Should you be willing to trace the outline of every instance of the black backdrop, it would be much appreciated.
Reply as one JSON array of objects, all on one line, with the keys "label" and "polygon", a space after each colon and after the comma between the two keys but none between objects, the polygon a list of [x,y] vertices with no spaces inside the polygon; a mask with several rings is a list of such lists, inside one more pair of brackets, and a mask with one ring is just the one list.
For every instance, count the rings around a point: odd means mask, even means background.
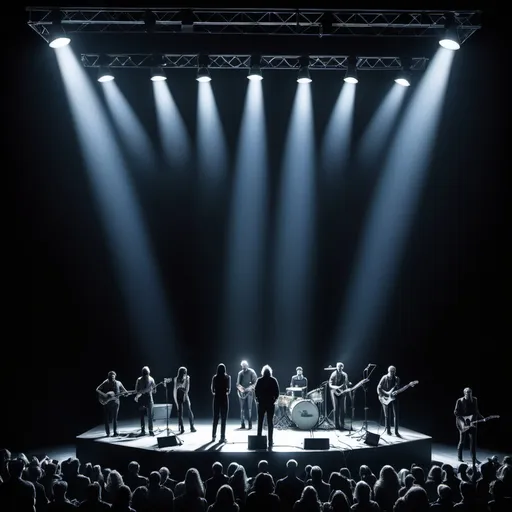
[{"label": "black backdrop", "polygon": [[[73,436],[100,422],[102,414],[92,392],[110,368],[115,368],[127,387],[132,387],[142,365],[141,350],[131,331],[79,149],[63,87],[52,51],[23,25],[19,36],[21,47],[13,53],[12,70],[16,70],[6,110],[7,141],[5,174],[15,174],[15,225],[6,273],[7,324],[2,346],[4,403],[1,444],[24,448],[72,440]],[[403,399],[403,423],[451,443],[455,438],[452,408],[463,387],[470,384],[480,399],[483,414],[502,414],[502,420],[482,430],[481,443],[503,449],[511,423],[503,386],[506,368],[506,287],[507,268],[504,173],[506,167],[503,125],[505,106],[501,68],[493,66],[498,35],[490,24],[462,47],[455,59],[436,150],[403,261],[381,325],[372,343],[371,359],[380,375],[390,363],[396,364],[404,381],[420,379],[421,385]],[[211,402],[206,389],[218,359],[215,335],[220,309],[215,298],[222,275],[226,211],[221,200],[215,224],[207,234],[190,203],[193,187],[176,190],[170,175],[160,168],[158,173],[134,174],[133,178],[173,310],[180,360],[162,361],[155,353],[149,363],[157,379],[174,374],[181,363],[188,366],[194,382],[192,397],[196,413],[207,418]],[[329,360],[341,300],[370,195],[371,183],[363,183],[355,169],[350,169],[335,220],[318,225],[318,257],[311,343],[302,359],[314,386],[327,377],[321,367],[336,360]],[[296,84],[288,72],[266,73],[264,83],[272,183],[275,190],[285,130]],[[212,83],[231,153],[235,149],[245,93],[244,74],[228,72],[215,75]],[[126,70],[118,84],[153,139],[156,132],[150,85],[143,74]],[[376,75],[357,86],[355,141],[389,87],[389,75]],[[339,90],[339,80],[329,73],[314,75],[313,90],[316,133],[321,134]],[[194,133],[196,96],[193,75],[183,70],[172,83],[172,92],[190,130]],[[267,362],[268,344],[264,339],[258,346],[225,348],[224,359],[231,373],[236,373],[241,356],[248,356],[256,368]],[[287,356],[271,361],[277,377],[286,382],[297,363],[290,346],[279,352]],[[212,250],[209,267],[202,266],[197,241],[202,235],[219,242]],[[355,354],[347,367],[353,382],[368,361]],[[374,392],[369,395],[372,419],[379,418]],[[124,416],[135,413],[133,403],[125,401]],[[323,247],[335,247],[330,256]]]}]

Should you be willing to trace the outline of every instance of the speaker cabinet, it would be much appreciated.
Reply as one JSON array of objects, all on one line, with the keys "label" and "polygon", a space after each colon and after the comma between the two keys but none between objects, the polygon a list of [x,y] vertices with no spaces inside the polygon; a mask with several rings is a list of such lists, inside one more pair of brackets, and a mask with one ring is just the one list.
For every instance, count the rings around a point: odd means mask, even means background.
[{"label": "speaker cabinet", "polygon": [[329,450],[330,444],[329,438],[304,438],[304,450]]},{"label": "speaker cabinet", "polygon": [[259,436],[255,435],[249,435],[248,438],[248,449],[251,450],[266,450],[268,445],[267,439],[266,435]]},{"label": "speaker cabinet", "polygon": [[182,444],[178,437],[174,435],[168,435],[170,436],[165,436],[157,437],[158,448],[162,448],[171,447],[177,446]]},{"label": "speaker cabinet", "polygon": [[370,446],[378,446],[380,438],[380,435],[367,431],[365,437],[364,443]]}]

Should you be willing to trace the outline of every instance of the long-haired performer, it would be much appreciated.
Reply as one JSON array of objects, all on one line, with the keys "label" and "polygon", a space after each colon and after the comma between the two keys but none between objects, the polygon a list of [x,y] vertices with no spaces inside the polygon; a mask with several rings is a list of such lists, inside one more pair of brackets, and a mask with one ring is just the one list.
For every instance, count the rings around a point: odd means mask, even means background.
[{"label": "long-haired performer", "polygon": [[147,412],[149,433],[152,437],[154,435],[153,428],[153,395],[156,391],[156,384],[154,379],[150,375],[150,370],[148,366],[144,366],[142,369],[142,375],[137,379],[135,387],[136,395],[135,400],[139,405],[141,429],[141,435],[145,435],[145,415]]},{"label": "long-haired performer", "polygon": [[223,363],[219,363],[216,374],[213,376],[211,386],[211,391],[213,395],[213,416],[212,441],[216,441],[216,435],[219,419],[221,420],[221,427],[220,442],[226,442],[225,434],[227,417],[229,408],[229,395],[231,391],[231,376],[227,374],[226,367]]},{"label": "long-haired performer", "polygon": [[174,382],[173,397],[178,409],[178,418],[180,435],[184,433],[183,414],[184,404],[186,403],[187,407],[187,411],[191,432],[196,432],[194,425],[194,416],[191,408],[191,404],[189,396],[190,384],[190,378],[187,372],[187,367],[180,367]]},{"label": "long-haired performer", "polygon": [[265,365],[262,369],[260,378],[258,378],[255,388],[255,394],[257,402],[258,418],[258,428],[257,433],[260,437],[262,434],[263,425],[265,413],[267,417],[268,433],[268,445],[270,449],[273,445],[273,418],[275,410],[275,404],[280,394],[279,385],[277,379],[272,376],[272,369],[269,365]]},{"label": "long-haired performer", "polygon": [[257,374],[251,367],[250,369],[247,361],[243,360],[241,363],[242,370],[238,374],[237,381],[237,385],[236,385],[240,403],[241,417],[241,428],[245,430],[245,418],[244,411],[247,410],[248,429],[252,429],[252,414],[254,394],[254,389],[257,379]]}]

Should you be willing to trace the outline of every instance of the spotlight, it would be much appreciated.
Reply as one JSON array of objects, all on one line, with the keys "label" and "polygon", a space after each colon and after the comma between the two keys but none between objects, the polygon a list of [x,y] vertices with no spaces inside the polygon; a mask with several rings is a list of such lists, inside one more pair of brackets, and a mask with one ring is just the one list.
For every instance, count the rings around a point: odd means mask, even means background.
[{"label": "spotlight", "polygon": [[309,67],[307,66],[301,66],[301,67],[298,74],[297,82],[300,83],[310,83],[313,81],[312,80],[310,76]]},{"label": "spotlight", "polygon": [[248,75],[248,79],[252,81],[252,80],[257,81],[261,81],[263,78],[260,65],[261,59],[259,56],[252,56],[251,59],[251,66]]},{"label": "spotlight", "polygon": [[210,73],[207,67],[199,67],[198,70],[196,80],[199,82],[207,82],[211,81],[211,78]]},{"label": "spotlight", "polygon": [[347,65],[347,69],[345,74],[344,81],[347,83],[356,84],[358,83],[357,74],[357,63],[355,59],[351,58],[349,61]]},{"label": "spotlight", "polygon": [[[403,69],[398,73],[395,79],[395,83],[405,87],[409,87],[411,84],[411,74],[409,70],[411,66],[407,65],[407,66],[403,65]],[[404,63],[405,59],[401,59],[402,63]]]},{"label": "spotlight", "polygon": [[70,39],[65,33],[60,22],[54,22],[51,27],[49,31],[50,34],[49,39],[49,46],[54,49],[57,49],[66,46],[70,43]]},{"label": "spotlight", "polygon": [[109,68],[102,66],[99,68],[98,75],[98,79],[97,77],[98,82],[108,82],[114,80],[115,77]]},{"label": "spotlight", "polygon": [[445,33],[443,38],[439,42],[440,46],[446,49],[454,51],[460,49],[460,45],[455,20],[453,13],[447,13],[445,16],[446,21],[445,26]]},{"label": "spotlight", "polygon": [[151,68],[151,81],[165,81],[166,77],[162,67],[155,67]]}]

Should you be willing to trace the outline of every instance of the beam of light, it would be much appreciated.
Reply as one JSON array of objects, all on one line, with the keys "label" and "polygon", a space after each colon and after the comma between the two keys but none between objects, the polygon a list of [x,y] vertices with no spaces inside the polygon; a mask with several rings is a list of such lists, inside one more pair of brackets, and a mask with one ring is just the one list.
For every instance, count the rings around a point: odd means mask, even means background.
[{"label": "beam of light", "polygon": [[275,347],[302,346],[308,337],[311,291],[314,219],[315,163],[313,113],[310,84],[298,84],[288,131],[281,180],[280,198],[277,205],[278,209],[275,263],[274,272],[275,300]]},{"label": "beam of light", "polygon": [[152,84],[154,95],[159,133],[162,149],[166,159],[167,164],[172,168],[176,168],[182,170],[188,169],[191,157],[191,145],[187,129],[169,88],[167,81],[153,81]]},{"label": "beam of light", "polygon": [[322,146],[322,167],[330,174],[341,171],[345,167],[349,157],[352,137],[352,131],[356,88],[355,84],[344,82],[328,123],[324,136]]},{"label": "beam of light", "polygon": [[128,308],[128,317],[133,323],[136,338],[140,346],[146,349],[146,364],[169,358],[175,353],[168,307],[139,207],[120,151],[116,144],[114,134],[97,95],[88,79],[85,71],[69,47],[64,47],[56,52],[58,62],[87,170],[106,233],[106,240],[112,253],[114,267]]},{"label": "beam of light", "polygon": [[243,340],[249,347],[261,340],[260,331],[262,323],[261,319],[264,247],[267,203],[267,170],[268,172],[262,81],[249,80],[237,150],[228,240],[228,253],[226,271],[227,286],[225,329],[225,338],[231,348],[238,341]]},{"label": "beam of light", "polygon": [[105,95],[106,101],[118,132],[129,155],[140,166],[146,168],[155,168],[155,154],[148,136],[140,121],[115,82],[115,81],[102,82],[102,87]]},{"label": "beam of light", "polygon": [[227,151],[223,128],[218,111],[211,84],[210,82],[198,82],[197,133],[197,143],[198,163],[200,172],[203,179],[203,183],[214,186],[224,181],[226,176],[227,164]]},{"label": "beam of light", "polygon": [[401,108],[407,89],[398,84],[394,83],[372,118],[363,135],[357,147],[356,154],[356,162],[361,166],[365,168],[376,164],[382,155],[391,134]]},{"label": "beam of light", "polygon": [[349,284],[344,313],[341,317],[336,347],[344,346],[350,353],[358,349],[369,351],[369,340],[373,338],[385,309],[388,296],[401,262],[407,236],[418,204],[434,145],[454,54],[441,48],[436,54],[405,111],[390,148],[368,217],[358,254],[357,264]]}]

